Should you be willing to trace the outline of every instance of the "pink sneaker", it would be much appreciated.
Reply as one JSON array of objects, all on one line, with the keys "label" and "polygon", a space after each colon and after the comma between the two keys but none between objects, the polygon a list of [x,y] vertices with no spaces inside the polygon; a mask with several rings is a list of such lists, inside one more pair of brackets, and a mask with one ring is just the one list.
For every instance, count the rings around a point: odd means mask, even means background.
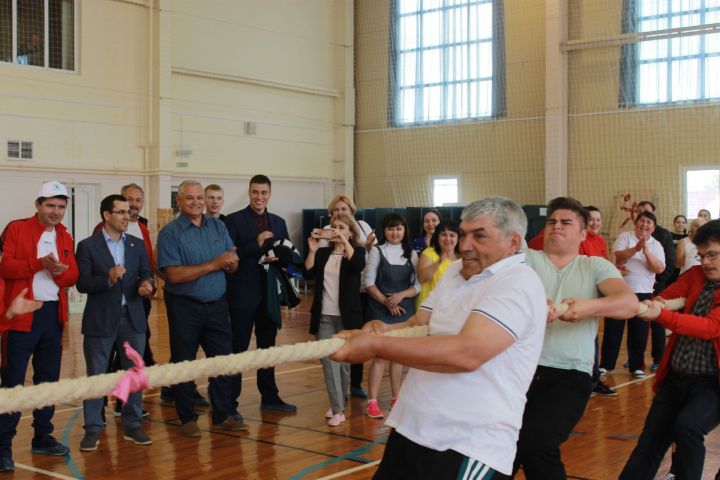
[{"label": "pink sneaker", "polygon": [[333,412],[332,408],[330,408],[326,411],[325,416],[325,418],[329,418],[328,419],[333,417]]},{"label": "pink sneaker", "polygon": [[394,408],[395,405],[398,399],[398,397],[396,396],[394,397],[392,397],[390,407],[391,409]]},{"label": "pink sneaker", "polygon": [[366,415],[372,418],[382,418],[385,416],[380,408],[379,408],[377,400],[373,399],[368,401],[366,409]]},{"label": "pink sneaker", "polygon": [[332,416],[327,422],[328,425],[333,427],[338,426],[346,420],[344,414],[339,413],[332,415]]}]

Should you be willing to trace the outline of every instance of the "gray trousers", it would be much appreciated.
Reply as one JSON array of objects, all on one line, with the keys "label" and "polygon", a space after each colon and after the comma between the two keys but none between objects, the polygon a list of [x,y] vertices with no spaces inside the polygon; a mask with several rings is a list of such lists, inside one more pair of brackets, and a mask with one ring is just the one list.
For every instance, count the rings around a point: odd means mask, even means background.
[{"label": "gray trousers", "polygon": [[[122,315],[119,322],[116,335],[111,337],[101,337],[85,335],[83,341],[83,346],[88,376],[103,374],[107,372],[108,364],[113,345],[117,345],[120,355],[120,361],[123,369],[128,369],[134,365],[129,358],[125,355],[124,342],[129,342],[130,346],[142,356],[144,352],[146,333],[136,333],[127,315]],[[104,407],[104,398],[83,401],[84,427],[87,432],[98,433],[104,428],[101,411]],[[139,427],[142,419],[142,410],[141,406],[142,392],[138,392],[130,395],[127,402],[122,407],[121,420],[125,431]]]},{"label": "gray trousers", "polygon": [[[323,368],[325,382],[331,406],[333,413],[343,413],[345,409],[345,395],[348,390],[350,379],[350,364],[338,362],[332,360],[328,357],[322,357],[321,361]],[[343,324],[340,316],[328,315],[321,315],[317,336],[318,340],[331,338],[335,334],[343,330]]]}]

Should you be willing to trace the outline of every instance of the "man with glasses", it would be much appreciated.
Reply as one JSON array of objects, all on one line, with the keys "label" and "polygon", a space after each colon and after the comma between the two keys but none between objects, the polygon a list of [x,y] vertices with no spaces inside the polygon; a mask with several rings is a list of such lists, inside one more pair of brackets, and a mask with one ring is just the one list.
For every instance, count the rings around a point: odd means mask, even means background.
[{"label": "man with glasses", "polygon": [[653,479],[666,452],[674,441],[677,447],[673,457],[673,472],[680,479],[701,479],[705,454],[704,437],[720,423],[720,390],[718,352],[720,348],[720,221],[715,220],[707,223],[698,230],[693,240],[697,248],[700,265],[692,268],[654,299],[661,302],[682,297],[687,298],[682,313],[668,310],[646,300],[649,309],[639,317],[645,320],[657,322],[673,332],[659,366],[654,385],[656,393],[638,442],[623,470],[619,479]]},{"label": "man with glasses", "polygon": [[[123,345],[126,341],[142,356],[145,347],[147,326],[142,298],[152,296],[154,289],[153,278],[143,240],[127,233],[130,216],[129,205],[125,197],[115,194],[102,199],[100,210],[104,222],[101,231],[79,243],[76,255],[79,272],[77,290],[89,294],[82,318],[83,347],[88,376],[105,373],[113,346],[117,347],[122,368],[127,369],[134,365],[125,353]],[[148,445],[152,442],[142,426],[141,392],[136,392],[129,397],[122,410],[121,418],[125,433],[124,439],[139,445]],[[97,450],[100,433],[104,427],[102,412],[104,405],[103,398],[83,401],[85,434],[80,443],[80,451]]]}]

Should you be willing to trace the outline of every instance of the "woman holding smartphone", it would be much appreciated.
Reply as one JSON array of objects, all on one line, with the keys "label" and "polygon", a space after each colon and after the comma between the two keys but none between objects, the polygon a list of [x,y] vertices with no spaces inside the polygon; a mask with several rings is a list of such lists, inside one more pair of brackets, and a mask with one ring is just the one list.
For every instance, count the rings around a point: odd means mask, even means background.
[{"label": "woman holding smartphone", "polygon": [[[360,328],[363,323],[363,315],[360,297],[361,273],[365,265],[365,250],[359,242],[360,234],[357,224],[351,216],[344,213],[337,213],[332,216],[329,230],[314,231],[308,240],[309,251],[305,264],[306,269],[305,278],[317,280],[311,312],[310,333],[315,334],[318,340],[326,339],[343,330]],[[328,425],[337,426],[344,422],[345,397],[350,381],[350,364],[332,361],[328,356],[321,360],[327,390],[331,406],[326,415]],[[328,236],[328,246],[320,248],[318,236]]]},{"label": "woman holding smartphone", "polygon": [[[406,220],[398,213],[388,213],[383,219],[380,243],[370,251],[365,274],[365,285],[369,296],[367,320],[377,319],[387,323],[398,323],[406,320],[415,314],[415,305],[414,298],[420,291],[420,284],[417,277],[417,253],[411,248]],[[387,361],[378,359],[373,359],[370,366],[368,386],[370,391],[366,414],[372,418],[380,418],[384,416],[378,405],[377,398],[379,387]],[[395,403],[401,385],[403,365],[390,363],[390,375],[392,395],[391,407]]]}]

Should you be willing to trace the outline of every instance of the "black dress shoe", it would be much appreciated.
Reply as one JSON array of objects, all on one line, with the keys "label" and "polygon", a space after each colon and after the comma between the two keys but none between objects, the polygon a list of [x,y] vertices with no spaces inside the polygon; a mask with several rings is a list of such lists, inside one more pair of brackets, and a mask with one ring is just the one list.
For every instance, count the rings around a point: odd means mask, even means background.
[{"label": "black dress shoe", "polygon": [[285,412],[289,413],[296,412],[297,408],[295,405],[289,404],[281,400],[272,403],[261,401],[261,409],[265,410]]},{"label": "black dress shoe", "polygon": [[366,399],[368,396],[367,392],[361,387],[351,386],[350,389],[351,396]]}]

